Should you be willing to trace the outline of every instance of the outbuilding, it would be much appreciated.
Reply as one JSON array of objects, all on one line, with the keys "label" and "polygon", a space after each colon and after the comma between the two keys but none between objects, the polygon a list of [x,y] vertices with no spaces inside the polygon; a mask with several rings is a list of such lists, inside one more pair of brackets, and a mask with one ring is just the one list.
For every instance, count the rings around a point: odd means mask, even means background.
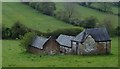
[{"label": "outbuilding", "polygon": [[60,50],[59,43],[53,38],[52,37],[46,38],[40,36],[36,36],[32,41],[30,45],[29,46],[28,51],[35,54],[59,54],[60,52]]},{"label": "outbuilding", "polygon": [[72,47],[71,45],[73,51],[74,51],[75,54],[106,54],[111,52],[111,40],[109,35],[106,29],[107,28],[93,28],[91,29],[86,29],[79,34],[72,40],[71,39],[71,43]]}]

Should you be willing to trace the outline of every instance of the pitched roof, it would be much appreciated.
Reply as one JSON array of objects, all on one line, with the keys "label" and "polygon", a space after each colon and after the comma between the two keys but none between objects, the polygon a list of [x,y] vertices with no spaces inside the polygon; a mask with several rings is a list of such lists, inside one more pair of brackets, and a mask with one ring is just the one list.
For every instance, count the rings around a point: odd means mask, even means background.
[{"label": "pitched roof", "polygon": [[48,39],[43,37],[37,36],[36,36],[33,41],[32,40],[31,46],[35,47],[39,49],[43,49],[43,45],[47,42]]},{"label": "pitched roof", "polygon": [[75,38],[72,36],[65,35],[61,34],[56,40],[60,45],[68,47],[71,47],[71,40]]},{"label": "pitched roof", "polygon": [[109,35],[106,29],[107,28],[94,28],[90,29],[87,29],[82,32],[76,36],[77,37],[73,40],[76,41],[83,42],[88,35],[91,35],[93,39],[97,42],[104,41],[110,41],[111,40]]}]

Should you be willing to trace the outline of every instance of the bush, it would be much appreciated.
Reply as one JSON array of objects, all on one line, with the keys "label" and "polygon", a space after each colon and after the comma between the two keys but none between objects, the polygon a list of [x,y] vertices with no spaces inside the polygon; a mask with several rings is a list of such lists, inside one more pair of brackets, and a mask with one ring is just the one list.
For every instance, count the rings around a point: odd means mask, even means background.
[{"label": "bush", "polygon": [[24,34],[28,32],[28,29],[22,24],[18,21],[11,27],[12,34],[11,38],[12,36],[12,39],[16,39],[16,38],[20,39],[20,37],[24,35]]},{"label": "bush", "polygon": [[80,23],[79,26],[86,28],[92,28],[96,27],[96,25],[97,19],[94,17],[92,16],[87,18],[83,21],[82,22],[84,23]]},{"label": "bush", "polygon": [[29,4],[28,3],[25,5],[28,5],[31,7],[44,14],[52,16],[54,14],[54,10],[56,10],[55,3],[51,2],[29,2]]},{"label": "bush", "polygon": [[10,39],[12,34],[11,29],[7,27],[6,28],[3,24],[2,29],[2,39]]},{"label": "bush", "polygon": [[32,40],[36,35],[36,33],[34,32],[30,32],[26,33],[22,38],[21,41],[21,46],[27,50],[29,45],[30,45],[30,44]]}]

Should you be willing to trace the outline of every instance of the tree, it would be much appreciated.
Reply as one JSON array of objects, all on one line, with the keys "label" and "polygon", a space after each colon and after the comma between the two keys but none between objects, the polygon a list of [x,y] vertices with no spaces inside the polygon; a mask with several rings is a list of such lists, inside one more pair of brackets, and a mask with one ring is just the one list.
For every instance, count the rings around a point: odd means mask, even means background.
[{"label": "tree", "polygon": [[38,11],[42,12],[44,14],[49,15],[53,15],[54,14],[54,10],[56,10],[55,3],[51,2],[39,2],[41,3],[36,3]]},{"label": "tree", "polygon": [[95,17],[91,16],[91,17],[86,18],[83,25],[84,28],[94,28],[96,25],[97,19]]},{"label": "tree", "polygon": [[113,27],[111,19],[107,17],[105,17],[101,24],[100,23],[99,27],[105,27],[110,35],[110,36],[114,36],[115,32],[114,27]]},{"label": "tree", "polygon": [[71,3],[67,2],[68,3],[64,3],[64,7],[63,11],[64,15],[64,19],[67,21],[68,20],[72,17],[73,17],[73,16],[75,13],[75,3]]},{"label": "tree", "polygon": [[107,12],[111,12],[112,8],[112,7],[111,3],[106,2],[103,2],[99,3],[99,8],[103,11]]},{"label": "tree", "polygon": [[13,40],[14,39],[18,38],[19,40],[21,37],[22,36],[29,31],[28,30],[23,24],[22,24],[18,21],[11,27],[12,35]]}]

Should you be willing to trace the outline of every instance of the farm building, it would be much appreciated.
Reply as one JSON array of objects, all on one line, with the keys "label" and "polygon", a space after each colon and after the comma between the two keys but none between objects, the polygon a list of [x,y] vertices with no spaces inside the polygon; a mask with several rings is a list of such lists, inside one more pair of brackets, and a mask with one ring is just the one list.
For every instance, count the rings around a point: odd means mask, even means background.
[{"label": "farm building", "polygon": [[36,36],[32,41],[29,47],[28,51],[35,54],[58,54],[60,52],[60,48],[58,42],[53,38],[52,37],[46,38],[38,36]]},{"label": "farm building", "polygon": [[107,31],[106,28],[94,28],[90,29],[87,29],[82,32],[76,36],[73,40],[71,40],[72,49],[75,54],[103,54],[110,53],[111,49],[111,40]]},{"label": "farm building", "polygon": [[71,41],[74,37],[73,36],[63,35],[62,34],[55,40],[59,43],[60,47],[60,53],[68,54],[71,53],[72,49],[71,51],[72,48],[71,45]]}]

